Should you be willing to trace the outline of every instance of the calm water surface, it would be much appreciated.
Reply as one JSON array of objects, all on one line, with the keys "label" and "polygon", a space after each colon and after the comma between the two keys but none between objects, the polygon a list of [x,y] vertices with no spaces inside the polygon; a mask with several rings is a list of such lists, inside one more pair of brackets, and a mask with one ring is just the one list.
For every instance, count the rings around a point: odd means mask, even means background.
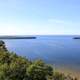
[{"label": "calm water surface", "polygon": [[37,39],[20,39],[16,40],[18,39],[12,40],[3,40],[5,41],[7,46],[9,50],[17,53],[18,55],[25,56],[31,60],[34,59],[42,59],[46,62],[52,64],[54,64],[56,66],[64,66],[75,69],[77,70],[77,68],[79,72],[80,68],[80,40],[71,39],[74,37],[72,36],[37,36]]}]

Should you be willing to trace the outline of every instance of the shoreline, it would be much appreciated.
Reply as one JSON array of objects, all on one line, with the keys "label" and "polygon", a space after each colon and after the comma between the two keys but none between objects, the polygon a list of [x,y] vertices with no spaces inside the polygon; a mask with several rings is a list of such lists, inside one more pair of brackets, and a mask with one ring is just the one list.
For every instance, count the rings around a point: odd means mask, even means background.
[{"label": "shoreline", "polygon": [[57,67],[59,68],[55,68],[55,70],[66,75],[66,76],[69,75],[73,77],[74,79],[75,77],[78,78],[78,80],[80,80],[80,71],[74,70],[69,68],[63,67]]}]

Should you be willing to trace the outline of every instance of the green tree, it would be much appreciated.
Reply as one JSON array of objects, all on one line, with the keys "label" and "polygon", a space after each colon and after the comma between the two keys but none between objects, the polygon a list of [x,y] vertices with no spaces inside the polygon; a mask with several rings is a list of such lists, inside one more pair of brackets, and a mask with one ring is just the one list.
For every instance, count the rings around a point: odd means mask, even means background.
[{"label": "green tree", "polygon": [[39,60],[35,61],[32,65],[31,64],[27,70],[29,77],[31,77],[31,79],[36,80],[47,80],[47,76],[50,75],[51,75],[53,69],[49,66],[46,65],[43,61]]},{"label": "green tree", "polygon": [[7,49],[5,45],[5,42],[1,40],[0,43],[0,50],[7,51]]}]

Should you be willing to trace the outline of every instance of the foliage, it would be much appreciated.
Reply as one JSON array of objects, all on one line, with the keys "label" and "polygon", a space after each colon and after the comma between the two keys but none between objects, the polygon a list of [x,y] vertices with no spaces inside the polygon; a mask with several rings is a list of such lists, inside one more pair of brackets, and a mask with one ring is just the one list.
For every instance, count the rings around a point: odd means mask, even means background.
[{"label": "foliage", "polygon": [[32,62],[25,58],[17,55],[18,54],[13,53],[8,51],[6,47],[4,42],[2,41],[0,41],[0,80],[74,80],[74,79],[70,77],[66,77],[65,75],[58,72],[55,72],[52,66],[46,64],[41,60],[34,61]]},{"label": "foliage", "polygon": [[53,73],[52,74],[53,68],[51,67],[46,65],[43,61],[39,60],[36,61],[32,64],[30,65],[27,72],[28,74],[31,78],[31,79],[36,80],[46,80],[47,79],[47,75],[52,75]]}]

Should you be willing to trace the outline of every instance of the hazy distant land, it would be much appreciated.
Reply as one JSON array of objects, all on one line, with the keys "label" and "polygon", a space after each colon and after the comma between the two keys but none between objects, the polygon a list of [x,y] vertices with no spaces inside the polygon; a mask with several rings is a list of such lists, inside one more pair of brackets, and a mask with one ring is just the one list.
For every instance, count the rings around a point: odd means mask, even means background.
[{"label": "hazy distant land", "polygon": [[34,36],[0,36],[0,39],[36,39],[36,37]]}]

